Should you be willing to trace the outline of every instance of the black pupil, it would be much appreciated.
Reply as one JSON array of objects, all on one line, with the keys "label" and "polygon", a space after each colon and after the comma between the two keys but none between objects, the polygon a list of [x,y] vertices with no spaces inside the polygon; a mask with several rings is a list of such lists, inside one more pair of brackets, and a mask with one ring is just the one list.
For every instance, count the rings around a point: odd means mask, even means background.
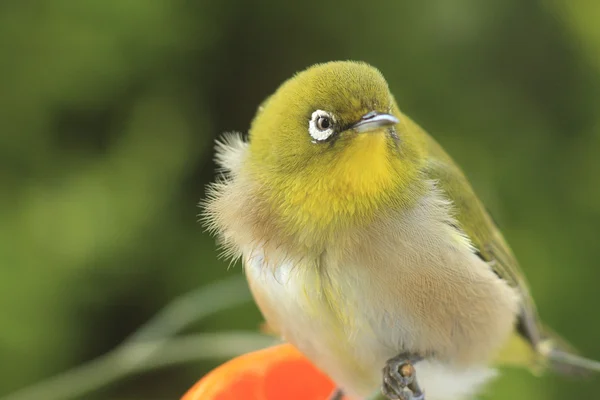
[{"label": "black pupil", "polygon": [[329,128],[330,126],[330,122],[328,118],[326,117],[320,117],[318,121],[318,125],[320,129],[325,130]]}]

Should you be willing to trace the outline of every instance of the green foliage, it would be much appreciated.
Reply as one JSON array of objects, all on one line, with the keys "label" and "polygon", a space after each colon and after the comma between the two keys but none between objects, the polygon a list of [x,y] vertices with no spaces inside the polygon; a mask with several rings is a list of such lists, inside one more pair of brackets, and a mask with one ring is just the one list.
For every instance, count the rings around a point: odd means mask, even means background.
[{"label": "green foliage", "polygon": [[[211,141],[224,130],[246,131],[258,104],[292,73],[316,62],[338,59],[364,60],[382,69],[401,108],[433,134],[461,164],[504,231],[526,271],[542,316],[589,357],[600,358],[596,252],[600,220],[600,57],[600,7],[593,2],[559,0],[552,2],[437,0],[427,2],[371,1],[323,2],[314,0],[298,3],[267,1],[100,0],[38,2],[6,0],[0,4],[0,366],[0,396],[105,353],[118,344],[174,297],[222,277],[242,273],[218,260],[214,243],[196,222],[197,202],[203,195],[203,187],[213,176]],[[576,383],[552,377],[536,378],[523,371],[507,371],[487,392],[485,399],[528,399],[595,398],[600,390],[600,378]],[[218,361],[203,361],[147,374],[111,386],[95,398],[175,398]],[[256,329],[261,320],[258,311],[250,304],[208,318],[195,326],[196,331]]]}]

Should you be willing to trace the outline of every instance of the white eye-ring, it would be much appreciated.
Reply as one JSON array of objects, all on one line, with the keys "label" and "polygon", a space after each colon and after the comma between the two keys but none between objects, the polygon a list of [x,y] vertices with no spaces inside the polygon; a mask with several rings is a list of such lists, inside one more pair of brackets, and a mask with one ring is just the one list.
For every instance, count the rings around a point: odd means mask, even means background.
[{"label": "white eye-ring", "polygon": [[335,119],[331,114],[325,111],[321,110],[317,110],[312,113],[311,118],[309,122],[309,132],[312,138],[317,142],[326,140],[334,133],[334,129]]}]

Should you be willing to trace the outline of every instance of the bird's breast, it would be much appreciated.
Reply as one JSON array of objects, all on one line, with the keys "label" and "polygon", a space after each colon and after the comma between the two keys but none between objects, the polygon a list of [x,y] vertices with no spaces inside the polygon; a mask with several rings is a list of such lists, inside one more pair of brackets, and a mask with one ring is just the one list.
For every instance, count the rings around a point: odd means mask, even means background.
[{"label": "bird's breast", "polygon": [[[514,290],[496,276],[489,266],[474,254],[467,238],[457,232],[448,213],[447,204],[435,195],[421,199],[417,207],[397,214],[387,214],[385,219],[363,230],[343,245],[335,242],[316,259],[303,258],[296,261],[288,259],[275,265],[264,260],[279,258],[262,254],[260,248],[247,252],[246,274],[256,300],[267,321],[335,380],[353,393],[364,395],[378,386],[380,372],[386,360],[404,351],[426,355],[432,363],[460,374],[462,371],[470,377],[481,377],[490,358],[499,350],[512,332],[520,301]],[[424,378],[425,382],[441,378],[432,372]],[[473,368],[482,373],[471,376]]]}]

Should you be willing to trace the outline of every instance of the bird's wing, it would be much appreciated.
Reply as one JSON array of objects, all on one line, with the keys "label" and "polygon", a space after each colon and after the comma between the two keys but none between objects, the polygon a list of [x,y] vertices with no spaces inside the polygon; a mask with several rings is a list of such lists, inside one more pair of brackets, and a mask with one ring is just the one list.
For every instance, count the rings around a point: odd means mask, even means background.
[{"label": "bird's wing", "polygon": [[428,151],[424,172],[429,178],[437,182],[437,186],[453,202],[454,216],[460,230],[469,238],[479,257],[488,263],[498,276],[517,290],[521,296],[521,309],[516,326],[516,332],[530,344],[539,361],[549,366],[555,371],[567,375],[584,376],[593,371],[600,372],[600,363],[577,355],[576,350],[565,341],[541,323],[534,303],[529,291],[527,283],[515,257],[500,231],[476,195],[462,171],[436,141],[413,122],[406,118],[405,123],[410,124],[409,129],[414,129],[422,134],[421,138]]},{"label": "bird's wing", "polygon": [[536,350],[541,340],[541,327],[535,305],[530,295],[527,284],[516,259],[500,231],[474,192],[465,175],[435,140],[423,132],[430,153],[425,166],[425,172],[429,178],[436,181],[438,186],[453,203],[456,220],[460,229],[469,237],[477,252],[478,256],[488,263],[498,276],[520,292],[522,300],[521,310],[516,328],[519,334],[524,337]]}]

